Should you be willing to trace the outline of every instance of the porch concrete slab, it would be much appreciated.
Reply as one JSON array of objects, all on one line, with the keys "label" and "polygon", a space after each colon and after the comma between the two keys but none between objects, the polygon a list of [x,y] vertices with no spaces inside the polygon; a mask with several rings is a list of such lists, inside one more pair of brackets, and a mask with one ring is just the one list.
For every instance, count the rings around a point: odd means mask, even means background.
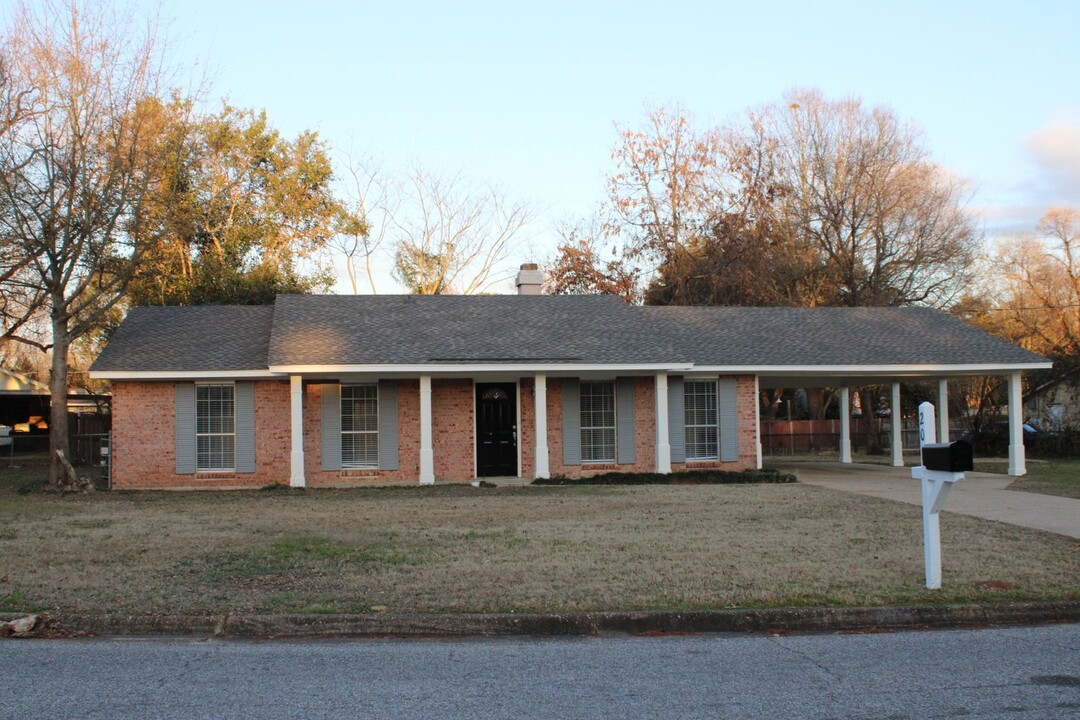
[{"label": "porch concrete slab", "polygon": [[[1056,533],[1080,539],[1080,499],[1070,498],[1007,490],[1014,478],[996,474],[969,472],[956,486],[946,500],[943,510]],[[863,464],[844,464],[836,462],[781,462],[766,463],[770,466],[795,474],[803,483],[869,496],[898,501],[921,506],[921,482],[911,477],[911,468]]]},{"label": "porch concrete slab", "polygon": [[523,486],[528,485],[532,482],[532,478],[527,477],[507,476],[501,476],[497,477],[490,477],[478,478],[477,482],[489,482],[499,486]]}]

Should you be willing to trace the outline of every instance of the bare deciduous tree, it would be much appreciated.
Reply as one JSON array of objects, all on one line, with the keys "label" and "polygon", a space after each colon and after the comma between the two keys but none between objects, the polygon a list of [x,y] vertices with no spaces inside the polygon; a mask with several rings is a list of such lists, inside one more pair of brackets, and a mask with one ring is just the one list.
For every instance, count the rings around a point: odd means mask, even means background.
[{"label": "bare deciduous tree", "polygon": [[341,256],[353,294],[360,294],[361,274],[373,294],[378,294],[378,289],[374,272],[374,264],[384,247],[386,238],[398,209],[400,198],[395,182],[385,171],[382,163],[369,156],[349,156],[346,161],[347,170],[350,180],[352,201],[348,205],[349,214],[331,242],[332,252]]},{"label": "bare deciduous tree", "polygon": [[963,182],[930,160],[915,126],[901,123],[891,109],[879,107],[867,110],[857,98],[831,102],[815,91],[790,92],[784,103],[766,108],[751,126],[746,140],[753,144],[767,144],[779,154],[777,182],[783,191],[783,218],[795,237],[803,237],[815,246],[829,269],[828,276],[834,296],[823,300],[829,304],[856,306],[862,305],[949,304],[967,286],[978,237],[970,218],[963,212],[966,192]]},{"label": "bare deciduous tree", "polygon": [[1006,330],[1010,338],[1038,352],[1059,358],[1070,358],[1080,364],[1080,209],[1073,207],[1055,207],[1047,211],[1036,227],[1037,235],[1028,235],[1003,242],[999,248],[999,269],[1005,295],[1000,299],[1000,310],[1011,326]]},{"label": "bare deciduous tree", "polygon": [[[161,104],[157,100],[162,73],[153,23],[139,29],[131,17],[121,17],[104,5],[72,2],[18,7],[0,50],[8,66],[10,85],[0,117],[18,116],[0,139],[0,248],[15,255],[20,271],[5,278],[2,294],[22,293],[24,307],[6,316],[0,335],[6,339],[52,349],[50,439],[53,450],[68,451],[66,398],[69,348],[120,300],[147,242],[143,204],[159,173],[157,153],[151,152]],[[46,343],[22,332],[39,311],[47,314],[50,332]],[[56,485],[64,476],[62,464],[53,453],[49,479]],[[20,114],[10,98],[19,97],[29,110]]]},{"label": "bare deciduous tree", "polygon": [[624,239],[624,257],[642,264],[642,277],[652,282],[645,302],[688,304],[904,305],[909,304],[949,305],[968,284],[979,238],[965,210],[965,183],[931,161],[915,127],[901,123],[889,108],[866,109],[858,99],[829,101],[816,92],[793,92],[783,102],[749,114],[745,122],[712,130],[696,130],[681,109],[651,109],[642,131],[620,130],[612,155],[617,166],[608,181],[607,231]]},{"label": "bare deciduous tree", "polygon": [[475,294],[485,292],[495,283],[508,277],[508,269],[504,267],[519,234],[532,217],[530,209],[523,204],[510,202],[499,190],[491,187],[472,187],[459,177],[444,178],[415,169],[402,184],[401,202],[392,218],[395,276],[415,294]]},{"label": "bare deciduous tree", "polygon": [[626,234],[628,255],[642,255],[659,265],[671,262],[685,251],[687,242],[707,225],[709,216],[721,203],[722,190],[719,184],[720,134],[717,130],[698,131],[694,128],[690,116],[681,108],[648,107],[644,129],[637,130],[616,126],[618,137],[611,154],[616,166],[607,180],[609,218],[605,227],[610,234]]}]

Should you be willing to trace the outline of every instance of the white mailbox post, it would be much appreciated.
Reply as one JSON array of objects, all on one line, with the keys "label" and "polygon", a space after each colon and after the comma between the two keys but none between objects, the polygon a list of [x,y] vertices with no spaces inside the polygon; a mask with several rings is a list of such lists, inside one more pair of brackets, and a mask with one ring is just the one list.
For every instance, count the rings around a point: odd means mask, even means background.
[{"label": "white mailbox post", "polygon": [[939,512],[954,484],[958,481],[964,479],[964,472],[939,469],[927,469],[926,446],[934,446],[935,450],[946,450],[945,455],[950,455],[947,451],[948,446],[936,445],[935,408],[930,402],[923,402],[919,407],[919,433],[922,456],[921,464],[911,469],[912,477],[921,480],[924,538],[925,585],[929,589],[939,589],[941,585],[941,552]]}]

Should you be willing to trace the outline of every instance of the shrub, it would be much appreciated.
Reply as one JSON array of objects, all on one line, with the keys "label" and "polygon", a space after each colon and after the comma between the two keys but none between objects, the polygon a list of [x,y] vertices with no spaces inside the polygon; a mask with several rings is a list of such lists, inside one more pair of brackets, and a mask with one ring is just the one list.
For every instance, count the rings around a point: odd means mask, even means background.
[{"label": "shrub", "polygon": [[273,493],[298,494],[303,492],[307,488],[295,488],[287,484],[281,483],[271,483],[260,487],[260,491],[267,493]]},{"label": "shrub", "polygon": [[704,469],[668,473],[642,472],[612,472],[576,478],[570,478],[563,475],[554,475],[549,478],[539,478],[532,481],[532,485],[617,485],[684,484],[773,484],[798,482],[794,475],[773,469],[734,471]]}]

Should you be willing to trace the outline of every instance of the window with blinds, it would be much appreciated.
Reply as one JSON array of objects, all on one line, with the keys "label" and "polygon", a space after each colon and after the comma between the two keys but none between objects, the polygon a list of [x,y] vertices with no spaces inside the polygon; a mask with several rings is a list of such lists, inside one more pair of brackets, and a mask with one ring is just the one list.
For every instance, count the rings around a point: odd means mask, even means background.
[{"label": "window with blinds", "polygon": [[379,468],[378,449],[378,386],[374,384],[369,385],[342,385],[340,392],[341,414],[341,464],[343,468]]},{"label": "window with blinds", "polygon": [[584,381],[580,383],[581,459],[582,463],[614,463],[616,458],[616,422],[614,382],[592,382]]},{"label": "window with blinds", "polygon": [[718,460],[717,385],[716,380],[691,380],[687,379],[684,384],[685,442],[685,454],[687,460]]},{"label": "window with blinds", "polygon": [[235,469],[235,424],[234,387],[230,384],[198,384],[196,390],[196,471],[229,471]]}]

